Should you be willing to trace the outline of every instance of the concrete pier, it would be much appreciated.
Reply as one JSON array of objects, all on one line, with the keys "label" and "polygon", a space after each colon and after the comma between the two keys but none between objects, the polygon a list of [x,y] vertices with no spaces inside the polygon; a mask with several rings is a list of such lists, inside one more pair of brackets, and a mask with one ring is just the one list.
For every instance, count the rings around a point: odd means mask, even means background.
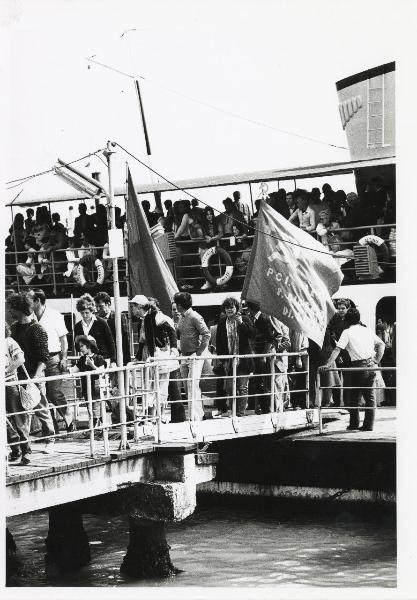
[{"label": "concrete pier", "polygon": [[[45,559],[47,567],[66,572],[82,568],[90,561],[90,551],[88,539],[83,527],[82,514],[93,514],[110,516],[124,514],[129,520],[129,544],[121,568],[122,572],[136,578],[168,577],[178,572],[171,561],[165,534],[165,523],[181,521],[192,514],[196,506],[196,485],[215,477],[216,454],[198,453],[196,444],[180,443],[146,447],[122,452],[115,452],[108,458],[87,459],[79,462],[77,468],[63,465],[25,476],[16,476],[8,482],[9,509],[13,515],[33,511],[34,505],[38,509],[49,508],[49,529],[47,538]],[[11,531],[7,533],[8,568],[14,569],[15,547]]]},{"label": "concrete pier", "polygon": [[322,436],[314,428],[293,433],[278,433],[273,436],[245,438],[233,441],[227,440],[214,442],[209,449],[219,454],[219,462],[215,479],[198,487],[201,493],[228,495],[270,497],[293,499],[396,503],[396,452],[395,415],[394,411],[379,409],[374,432],[346,431],[349,415],[342,415],[338,420],[326,423]]}]

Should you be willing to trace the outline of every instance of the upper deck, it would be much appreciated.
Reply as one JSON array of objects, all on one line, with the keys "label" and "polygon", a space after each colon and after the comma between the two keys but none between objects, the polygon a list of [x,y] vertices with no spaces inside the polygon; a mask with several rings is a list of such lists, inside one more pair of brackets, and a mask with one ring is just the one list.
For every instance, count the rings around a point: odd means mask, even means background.
[{"label": "upper deck", "polygon": [[[39,286],[52,298],[76,298],[86,291],[112,290],[111,260],[107,259],[105,248],[86,244],[82,248],[64,247],[46,253],[38,250],[29,254],[25,248],[10,248],[6,255],[6,289],[22,290],[29,286]],[[349,162],[220,176],[182,181],[172,184],[165,183],[135,186],[140,199],[152,192],[160,195],[161,204],[176,190],[180,189],[198,198],[204,196],[204,189],[215,188],[219,198],[231,193],[231,186],[237,186],[247,200],[250,212],[254,213],[257,188],[260,183],[268,185],[271,192],[275,186],[280,190],[284,185],[288,192],[303,186],[306,180],[314,182],[314,178],[327,178],[331,186],[333,176],[351,174],[364,181],[371,178],[375,173],[382,174],[385,182],[391,182],[395,187],[395,157],[385,157]],[[213,279],[222,278],[221,283],[207,286],[207,274],[202,267],[203,244],[198,239],[174,240],[174,233],[167,232],[160,236],[157,241],[180,289],[188,289],[194,296],[202,296],[196,303],[204,305],[210,302],[204,299],[208,295],[240,292],[245,276],[256,224],[254,220],[248,223],[243,235],[235,236],[225,232],[217,245],[228,253],[221,258],[216,254],[210,258],[209,267]],[[345,261],[342,267],[344,275],[343,286],[372,283],[394,283],[396,266],[395,221],[384,220],[343,227],[343,222],[329,228],[326,235],[313,234],[336,254],[351,255],[351,260]],[[9,203],[13,216],[29,207],[49,204],[51,212],[59,211],[62,205],[63,212],[86,199],[83,194],[73,193],[61,197],[28,199]],[[375,235],[385,242],[377,252],[377,267],[366,274],[354,258],[354,249],[360,239],[368,235]],[[127,296],[129,275],[126,261],[133,257],[128,257],[128,226],[125,237],[125,258],[119,261],[119,275],[122,296]],[[105,268],[104,278],[98,279],[96,269],[90,266],[84,266],[84,276],[87,281],[77,276],[79,262],[86,255],[94,256],[94,260],[99,259]],[[232,267],[230,277],[221,278],[225,271],[225,257]],[[126,189],[117,189],[115,195],[126,194]]]}]

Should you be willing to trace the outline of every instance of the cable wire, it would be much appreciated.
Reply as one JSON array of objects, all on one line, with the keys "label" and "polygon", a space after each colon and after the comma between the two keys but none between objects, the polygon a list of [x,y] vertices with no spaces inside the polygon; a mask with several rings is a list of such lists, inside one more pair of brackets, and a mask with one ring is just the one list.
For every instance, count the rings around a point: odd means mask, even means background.
[{"label": "cable wire", "polygon": [[[188,100],[207,107],[211,109],[244,121],[291,136],[339,149],[348,150],[348,148],[309,136],[307,136],[279,128],[271,125],[233,112],[214,105],[205,101],[195,98],[171,88],[156,80],[139,74],[136,76],[122,71],[89,57],[86,61],[93,63],[127,77],[131,79],[141,79],[168,91],[173,94],[177,95]],[[132,56],[131,59],[133,63]]]},{"label": "cable wire", "polygon": [[[24,177],[6,182],[6,186],[13,183],[21,182],[20,183],[29,181],[29,180],[43,175],[49,173],[53,172],[55,170],[52,168],[47,170],[40,172]],[[80,161],[85,159],[99,154],[104,149],[100,149],[95,152],[91,153],[67,163],[68,164],[73,164]],[[57,168],[63,168],[62,166]],[[7,189],[12,189],[11,187]]]},{"label": "cable wire", "polygon": [[[148,169],[154,172],[159,177],[179,191],[184,193],[206,206],[219,213],[222,214],[220,210],[211,206],[188,191],[176,185],[176,184],[165,177],[160,173],[149,166],[147,164],[131,153],[118,142],[114,142],[118,147],[135,160]],[[290,244],[301,248],[330,256],[334,255],[329,251],[312,248],[290,240],[286,240],[275,235],[257,228],[248,224],[245,226],[254,231],[273,238],[284,243]],[[338,255],[337,258],[341,258],[352,259],[352,256],[348,255]],[[234,222],[242,224],[242,222],[230,216],[230,217]]]}]

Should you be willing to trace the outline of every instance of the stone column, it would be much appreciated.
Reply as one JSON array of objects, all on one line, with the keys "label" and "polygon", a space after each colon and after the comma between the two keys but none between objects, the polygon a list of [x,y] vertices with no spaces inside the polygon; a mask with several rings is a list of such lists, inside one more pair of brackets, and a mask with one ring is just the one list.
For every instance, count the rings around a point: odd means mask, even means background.
[{"label": "stone column", "polygon": [[82,515],[78,509],[70,504],[49,508],[49,529],[46,541],[47,554],[45,556],[45,560],[47,564],[53,564],[63,571],[74,571],[86,565],[91,559],[88,539],[83,526]]},{"label": "stone column", "polygon": [[174,575],[181,571],[174,567],[171,561],[169,552],[170,548],[166,540],[165,527],[164,522],[129,515],[129,545],[121,567],[121,572],[138,579],[153,578],[166,578]]}]

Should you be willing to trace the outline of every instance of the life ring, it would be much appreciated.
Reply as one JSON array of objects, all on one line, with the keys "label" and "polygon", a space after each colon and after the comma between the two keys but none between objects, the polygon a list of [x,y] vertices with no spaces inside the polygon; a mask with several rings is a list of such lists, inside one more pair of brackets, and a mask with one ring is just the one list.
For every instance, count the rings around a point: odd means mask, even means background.
[{"label": "life ring", "polygon": [[[214,285],[220,286],[225,284],[231,279],[233,272],[233,265],[232,260],[230,256],[227,251],[220,247],[212,246],[206,250],[202,256],[201,261],[204,274],[208,282]],[[209,266],[209,262],[210,258],[217,254],[222,261],[226,266],[225,273],[220,277],[216,278],[210,273]]]},{"label": "life ring", "polygon": [[86,254],[81,258],[79,263],[74,269],[73,277],[77,284],[82,287],[86,286],[87,282],[84,273],[84,267],[88,267],[89,269],[96,268],[97,272],[96,285],[102,285],[104,281],[105,277],[105,270],[103,264],[100,259],[97,258],[91,254]]},{"label": "life ring", "polygon": [[[369,234],[371,235],[367,235],[360,239],[358,243],[363,246],[368,245],[372,246],[379,250],[381,254],[380,259],[378,262],[387,263],[389,262],[390,255],[388,247],[383,239],[373,234]],[[387,267],[385,263],[382,267],[384,271]]]}]

